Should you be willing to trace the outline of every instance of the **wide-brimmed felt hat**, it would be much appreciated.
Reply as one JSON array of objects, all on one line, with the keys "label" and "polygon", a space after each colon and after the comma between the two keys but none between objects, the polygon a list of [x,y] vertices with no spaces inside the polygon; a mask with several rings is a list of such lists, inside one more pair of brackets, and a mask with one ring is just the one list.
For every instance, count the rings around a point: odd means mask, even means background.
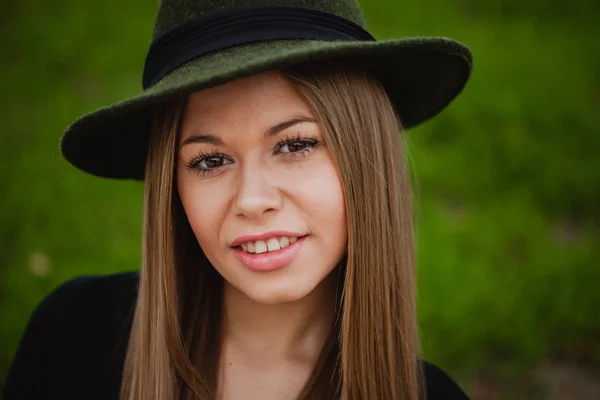
[{"label": "wide-brimmed felt hat", "polygon": [[143,91],[135,97],[101,108],[78,119],[67,129],[61,141],[62,153],[69,162],[81,170],[102,177],[143,180],[152,118],[156,106],[172,98],[264,71],[282,69],[306,62],[315,63],[330,61],[356,64],[371,73],[384,87],[395,107],[405,129],[415,126],[440,112],[461,92],[471,73],[472,55],[465,45],[447,38],[423,37],[378,41],[366,30],[363,15],[356,0],[162,0],[158,12],[151,45],[144,65]]}]

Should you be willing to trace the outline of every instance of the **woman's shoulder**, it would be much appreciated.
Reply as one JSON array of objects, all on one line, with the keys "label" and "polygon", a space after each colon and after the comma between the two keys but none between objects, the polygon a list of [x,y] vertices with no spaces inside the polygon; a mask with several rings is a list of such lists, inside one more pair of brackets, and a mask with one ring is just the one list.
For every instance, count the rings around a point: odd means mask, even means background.
[{"label": "woman's shoulder", "polygon": [[32,319],[38,314],[45,315],[66,328],[73,331],[82,331],[122,323],[126,323],[133,314],[137,295],[139,274],[137,271],[106,275],[84,275],[71,279],[60,285],[45,298],[34,312]]},{"label": "woman's shoulder", "polygon": [[137,295],[139,275],[137,271],[106,275],[84,275],[69,280],[59,286],[48,295],[33,313],[30,323],[36,318],[51,320],[54,328],[69,333],[69,346],[80,344],[87,347],[88,341],[92,339],[101,341],[104,336],[108,347],[117,337],[128,337],[135,306]]},{"label": "woman's shoulder", "polygon": [[50,292],[47,298],[58,297],[65,295],[79,295],[85,297],[104,292],[110,293],[127,295],[127,293],[135,295],[137,291],[139,276],[139,271],[128,271],[119,273],[104,275],[81,275],[73,278],[66,281]]},{"label": "woman's shoulder", "polygon": [[81,398],[117,398],[125,353],[137,294],[138,272],[128,272],[101,276],[87,275],[68,280],[49,293],[32,313],[9,369],[4,390],[4,399],[43,398],[79,393]]},{"label": "woman's shoulder", "polygon": [[71,329],[75,329],[85,323],[106,323],[108,319],[120,319],[130,317],[137,296],[139,271],[132,271],[107,275],[84,275],[73,278],[61,284],[51,291],[41,302],[33,312],[28,325],[38,322],[52,321],[55,326],[60,323]]}]

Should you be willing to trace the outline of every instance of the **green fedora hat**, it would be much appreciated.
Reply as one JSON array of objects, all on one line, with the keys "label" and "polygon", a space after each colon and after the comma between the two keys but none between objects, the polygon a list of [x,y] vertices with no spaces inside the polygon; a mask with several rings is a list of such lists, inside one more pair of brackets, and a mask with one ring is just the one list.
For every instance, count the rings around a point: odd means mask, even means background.
[{"label": "green fedora hat", "polygon": [[423,37],[378,41],[366,30],[363,15],[357,0],[162,0],[158,12],[151,45],[146,58],[143,75],[143,90],[139,95],[99,109],[81,117],[68,127],[61,140],[62,154],[72,165],[94,175],[111,178],[143,180],[152,116],[156,106],[172,98],[261,72],[289,67],[302,63],[336,62],[351,63],[365,68],[384,86],[398,113],[404,128],[410,128],[434,116],[447,106],[462,90],[471,73],[472,55],[465,45],[447,38]]}]

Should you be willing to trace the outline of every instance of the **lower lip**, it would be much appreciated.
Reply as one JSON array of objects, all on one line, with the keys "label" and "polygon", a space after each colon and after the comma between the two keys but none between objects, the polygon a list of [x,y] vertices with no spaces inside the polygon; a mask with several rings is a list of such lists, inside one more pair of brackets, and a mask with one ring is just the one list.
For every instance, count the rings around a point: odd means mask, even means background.
[{"label": "lower lip", "polygon": [[245,266],[254,271],[263,272],[273,271],[281,268],[292,262],[299,252],[306,238],[306,236],[300,238],[286,247],[279,250],[257,254],[248,253],[239,247],[234,247],[233,250],[236,256]]}]

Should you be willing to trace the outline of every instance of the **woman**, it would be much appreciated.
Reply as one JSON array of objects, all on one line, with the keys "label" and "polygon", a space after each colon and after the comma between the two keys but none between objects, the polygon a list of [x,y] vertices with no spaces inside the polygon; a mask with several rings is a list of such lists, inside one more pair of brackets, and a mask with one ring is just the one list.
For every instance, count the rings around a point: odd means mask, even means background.
[{"label": "woman", "polygon": [[102,177],[144,179],[145,185],[142,267],[139,273],[80,278],[66,283],[49,295],[33,314],[9,373],[4,398],[237,399],[370,399],[465,398],[464,393],[442,371],[420,359],[415,307],[415,287],[410,195],[400,129],[416,125],[439,112],[462,90],[471,70],[470,52],[464,46],[447,39],[420,39],[377,42],[364,30],[360,9],[353,0],[306,1],[300,6],[251,1],[223,6],[201,2],[162,1],[144,72],[144,94],[84,116],[69,128],[62,140],[63,155],[76,167]]}]

